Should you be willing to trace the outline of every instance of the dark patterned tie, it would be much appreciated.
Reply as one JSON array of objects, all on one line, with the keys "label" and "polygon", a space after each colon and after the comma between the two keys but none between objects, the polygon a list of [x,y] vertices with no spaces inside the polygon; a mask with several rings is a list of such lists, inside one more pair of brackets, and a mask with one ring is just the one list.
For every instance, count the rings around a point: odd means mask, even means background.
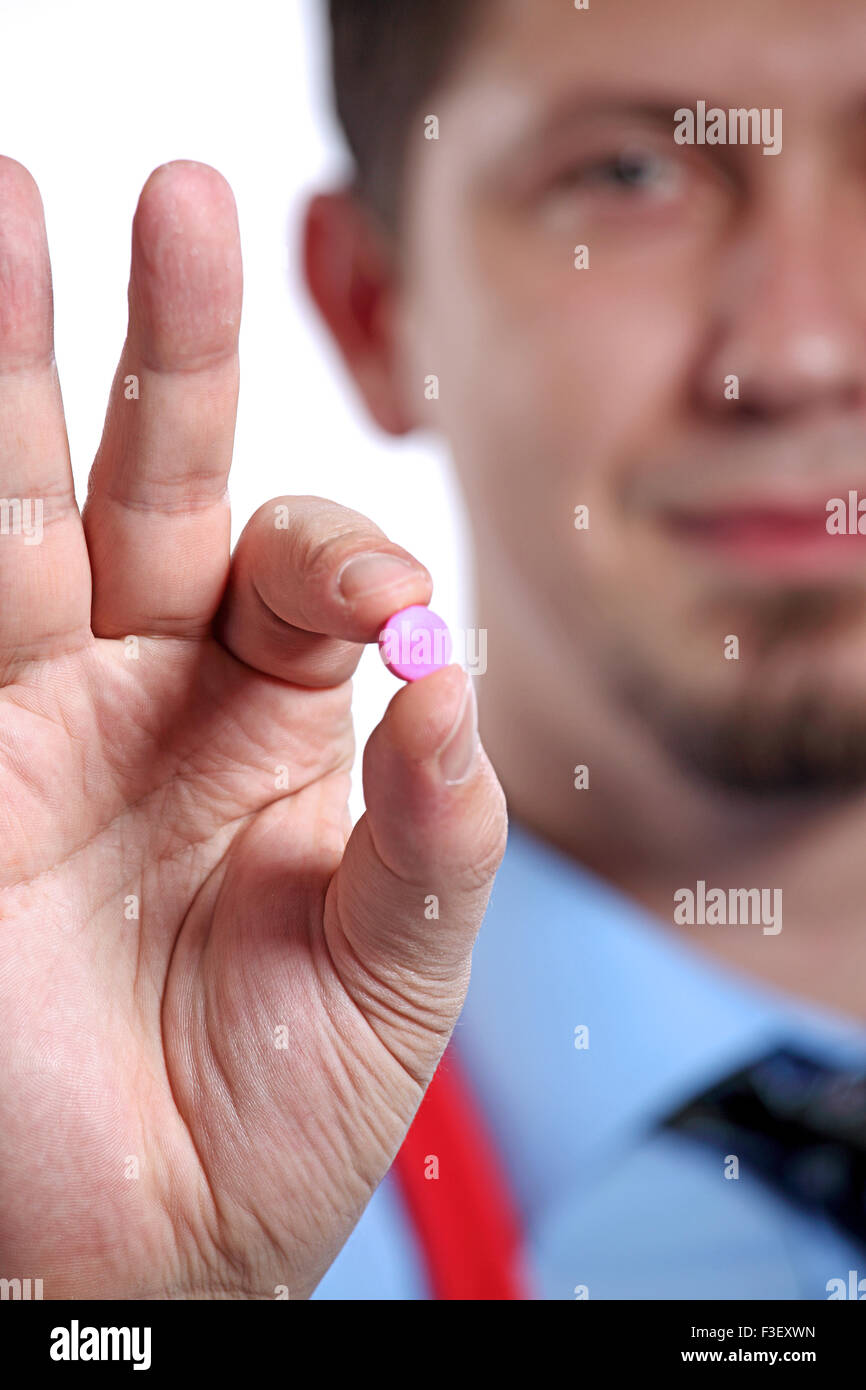
[{"label": "dark patterned tie", "polygon": [[866,1071],[838,1071],[787,1050],[779,1050],[722,1080],[672,1115],[664,1125],[718,1148],[722,1154],[737,1154],[742,1168],[751,1169],[801,1207],[824,1214],[866,1246]]}]

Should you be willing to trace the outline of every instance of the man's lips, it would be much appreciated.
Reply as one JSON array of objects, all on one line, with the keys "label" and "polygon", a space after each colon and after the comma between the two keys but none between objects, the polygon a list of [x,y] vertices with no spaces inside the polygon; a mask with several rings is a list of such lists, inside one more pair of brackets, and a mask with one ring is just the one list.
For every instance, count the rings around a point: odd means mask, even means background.
[{"label": "man's lips", "polygon": [[866,559],[866,537],[855,530],[851,534],[831,535],[827,528],[827,503],[831,495],[847,497],[847,491],[840,494],[828,494],[805,505],[783,505],[776,501],[770,502],[688,508],[667,508],[660,516],[668,532],[679,540],[702,549],[707,556],[725,557],[764,571],[788,571],[799,574],[830,572]]}]

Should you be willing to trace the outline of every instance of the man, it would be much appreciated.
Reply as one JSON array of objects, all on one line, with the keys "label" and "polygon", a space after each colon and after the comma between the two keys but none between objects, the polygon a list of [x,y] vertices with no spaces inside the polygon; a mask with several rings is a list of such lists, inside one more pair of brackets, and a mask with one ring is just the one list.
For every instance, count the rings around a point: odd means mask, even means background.
[{"label": "man", "polygon": [[[553,0],[359,6],[333,3],[338,102],[359,168],[354,187],[312,200],[304,240],[308,281],[376,420],[394,434],[425,424],[443,431],[460,470],[478,549],[478,625],[488,631],[489,668],[478,683],[482,731],[507,795],[512,824],[453,1046],[515,1202],[529,1297],[821,1297],[864,1258],[851,1187],[859,1138],[852,1069],[864,1062],[859,854],[866,741],[862,540],[828,535],[825,503],[858,488],[863,468],[862,19],[853,0],[812,7],[611,3],[578,11]],[[36,193],[24,170],[6,160],[1,176],[0,421],[5,495],[46,500],[43,544],[4,537],[4,855],[0,976],[3,1049],[1,1263],[45,1271],[46,1296],[428,1297],[432,1274],[390,1167],[463,1003],[471,946],[504,845],[500,790],[476,738],[470,690],[454,667],[400,691],[365,751],[366,814],[347,840],[348,681],[360,648],[395,609],[430,598],[429,575],[363,518],[313,498],[276,499],[250,522],[229,570],[224,495],[235,404],[239,271],[231,196],[213,171],[181,163],[151,176],[136,213],[128,331],[81,527],[72,502],[50,335],[50,289]],[[784,113],[784,146],[677,143],[675,113],[698,105]]]},{"label": "man", "polygon": [[[332,2],[336,104],[358,169],[355,190],[314,200],[305,247],[310,286],[376,419],[391,432],[422,424],[442,431],[457,464],[473,525],[478,577],[477,625],[487,630],[489,669],[477,680],[482,734],[507,795],[512,831],[474,957],[473,979],[454,1042],[518,1203],[535,1293],[546,1298],[827,1298],[852,1269],[866,1276],[861,1168],[839,1127],[821,1126],[814,1113],[866,1057],[861,841],[866,825],[866,540],[827,532],[827,501],[862,489],[866,472],[866,311],[862,5],[643,5],[617,0],[582,11],[554,0],[368,7]],[[317,1296],[426,1296],[431,1286],[393,1169]],[[777,143],[678,144],[676,113],[699,107],[766,112]],[[701,1093],[750,1067],[747,1099],[723,1098],[725,1126]],[[713,889],[750,911],[699,913]],[[860,1204],[859,1227],[838,1220],[851,1180]],[[756,1088],[769,1108],[752,1126],[742,1122]],[[863,1088],[849,1096],[855,1120],[865,1114]],[[441,382],[433,401],[422,390],[431,373]]]}]

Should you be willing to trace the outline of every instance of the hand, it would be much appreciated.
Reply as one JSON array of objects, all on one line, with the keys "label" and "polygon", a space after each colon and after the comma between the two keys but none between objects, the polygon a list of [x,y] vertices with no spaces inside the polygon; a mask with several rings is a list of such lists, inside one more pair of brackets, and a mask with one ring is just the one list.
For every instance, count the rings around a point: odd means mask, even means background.
[{"label": "hand", "polygon": [[[451,1033],[466,993],[472,945],[505,844],[504,796],[475,734],[466,675],[454,665],[396,693],[364,751],[366,813],[352,830],[346,807],[352,761],[351,676],[363,649],[393,610],[431,598],[430,574],[364,516],[314,496],[277,498],[252,517],[231,559],[226,488],[237,406],[241,265],[234,200],[224,179],[209,167],[183,161],[158,168],[144,186],[133,225],[129,326],[82,517],[76,508],[53,344],[50,272],[40,198],[32,178],[16,161],[0,158],[0,490],[25,504],[0,536],[0,770],[0,1277],[42,1278],[45,1298],[242,1297],[308,1297],[343,1245],[394,1157]],[[402,560],[386,572],[348,559],[373,553]]]}]

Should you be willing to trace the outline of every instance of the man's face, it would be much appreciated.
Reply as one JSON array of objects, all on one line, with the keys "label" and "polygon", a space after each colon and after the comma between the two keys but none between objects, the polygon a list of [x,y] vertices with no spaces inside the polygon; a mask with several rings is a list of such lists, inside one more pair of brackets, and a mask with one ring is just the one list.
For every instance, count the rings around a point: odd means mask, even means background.
[{"label": "man's face", "polygon": [[[441,393],[432,416],[453,448],[472,514],[481,567],[573,657],[575,670],[591,669],[691,766],[755,789],[839,785],[866,777],[866,537],[827,534],[827,501],[866,491],[866,13],[861,0],[733,0],[722,7],[705,0],[609,0],[580,12],[561,0],[491,0],[484,27],[427,109],[440,119],[440,140],[414,142],[409,164],[404,305],[418,370],[439,375]],[[674,139],[676,109],[709,107],[782,109],[782,151],[765,155],[761,144],[679,145]],[[589,268],[575,269],[577,246],[588,247]],[[588,529],[574,529],[578,506],[588,508]]]}]

